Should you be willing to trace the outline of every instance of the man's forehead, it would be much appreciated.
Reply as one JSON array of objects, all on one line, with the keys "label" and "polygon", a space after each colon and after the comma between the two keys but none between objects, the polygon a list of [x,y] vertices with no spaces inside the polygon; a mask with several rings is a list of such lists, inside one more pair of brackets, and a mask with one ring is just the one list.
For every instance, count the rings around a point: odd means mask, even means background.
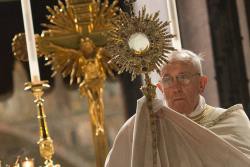
[{"label": "man's forehead", "polygon": [[185,73],[192,72],[196,69],[195,68],[192,62],[188,61],[183,61],[177,60],[179,61],[172,61],[168,63],[165,64],[161,69],[161,75],[163,75],[168,74],[173,72],[180,73]]}]

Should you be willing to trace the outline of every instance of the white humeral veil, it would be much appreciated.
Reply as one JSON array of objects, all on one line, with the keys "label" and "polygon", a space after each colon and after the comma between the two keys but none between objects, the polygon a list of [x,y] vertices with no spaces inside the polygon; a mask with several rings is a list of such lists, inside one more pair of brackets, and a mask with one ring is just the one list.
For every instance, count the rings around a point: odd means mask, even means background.
[{"label": "white humeral veil", "polygon": [[[249,121],[241,105],[236,105],[226,110],[223,119],[221,119],[214,125],[208,128],[208,129],[192,121],[185,116],[178,113],[167,107],[161,107],[164,112],[164,116],[158,120],[158,167],[250,167],[250,128]],[[145,103],[138,101],[136,115],[126,122],[119,132],[116,138],[113,146],[106,160],[105,167],[152,167],[152,139],[149,121],[149,115]]]}]

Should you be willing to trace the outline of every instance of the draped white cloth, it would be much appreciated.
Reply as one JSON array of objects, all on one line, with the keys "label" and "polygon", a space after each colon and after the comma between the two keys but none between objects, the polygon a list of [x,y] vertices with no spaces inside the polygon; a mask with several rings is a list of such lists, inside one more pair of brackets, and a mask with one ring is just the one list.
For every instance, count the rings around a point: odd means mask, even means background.
[{"label": "draped white cloth", "polygon": [[[207,115],[203,122],[201,122],[202,126],[194,122],[185,116],[178,113],[158,103],[159,104],[154,104],[154,110],[159,110],[160,107],[163,113],[158,121],[158,167],[250,167],[250,123],[241,105],[236,105],[228,109],[214,108]],[[152,139],[147,108],[144,102],[139,100],[137,106],[137,110],[136,115],[129,119],[120,130],[114,142],[114,144],[106,160],[105,167],[152,167]],[[201,100],[197,108],[201,108],[206,103]]]}]

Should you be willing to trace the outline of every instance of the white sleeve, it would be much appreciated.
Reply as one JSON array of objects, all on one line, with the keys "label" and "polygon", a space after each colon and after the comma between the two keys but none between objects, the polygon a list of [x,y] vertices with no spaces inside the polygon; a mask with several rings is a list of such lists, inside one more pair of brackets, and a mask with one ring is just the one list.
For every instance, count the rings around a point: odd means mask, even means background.
[{"label": "white sleeve", "polygon": [[115,139],[112,147],[106,159],[105,163],[105,167],[128,167],[130,166],[131,158],[132,137],[133,135],[134,117],[133,115],[126,123],[125,123],[119,131]]}]

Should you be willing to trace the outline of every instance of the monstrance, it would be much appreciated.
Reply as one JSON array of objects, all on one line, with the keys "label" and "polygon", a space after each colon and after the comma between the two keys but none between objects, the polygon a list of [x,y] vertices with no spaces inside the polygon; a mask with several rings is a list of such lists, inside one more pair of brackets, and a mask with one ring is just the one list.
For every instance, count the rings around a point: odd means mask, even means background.
[{"label": "monstrance", "polygon": [[[47,60],[47,64],[52,66],[53,76],[57,73],[61,73],[63,77],[69,76],[71,85],[75,80],[79,86],[80,94],[88,97],[89,111],[91,121],[96,157],[96,166],[103,167],[107,152],[107,142],[104,125],[104,115],[103,92],[104,82],[108,74],[112,76],[111,65],[107,63],[110,58],[104,46],[107,44],[107,33],[112,27],[111,21],[116,15],[119,9],[117,6],[119,0],[116,0],[111,4],[106,0],[103,3],[98,0],[65,0],[65,4],[58,0],[58,6],[54,6],[54,8],[46,7],[51,15],[47,16],[50,23],[42,25],[47,29],[40,35],[36,35],[36,41],[38,54],[44,56]],[[23,46],[24,42],[22,39],[24,34],[19,34],[14,38],[13,47],[15,54],[24,59],[25,56],[21,56],[20,53],[26,53]]]},{"label": "monstrance", "polygon": [[150,113],[150,122],[153,139],[152,145],[153,149],[153,162],[152,166],[155,167],[157,166],[157,134],[156,117],[152,111],[152,101],[155,96],[156,86],[153,85],[149,76],[149,73],[155,70],[159,72],[160,65],[167,62],[167,54],[174,50],[175,50],[171,42],[174,35],[170,34],[168,30],[169,22],[163,22],[158,19],[159,12],[152,14],[146,13],[146,9],[144,6],[137,16],[131,12],[130,14],[122,12],[120,13],[118,18],[113,22],[113,26],[112,31],[110,31],[109,45],[105,46],[109,51],[113,57],[110,61],[111,64],[115,64],[119,73],[126,71],[132,74],[132,81],[137,75],[144,74],[145,76],[145,84],[142,88],[143,93],[146,97],[147,102],[147,106]]}]

